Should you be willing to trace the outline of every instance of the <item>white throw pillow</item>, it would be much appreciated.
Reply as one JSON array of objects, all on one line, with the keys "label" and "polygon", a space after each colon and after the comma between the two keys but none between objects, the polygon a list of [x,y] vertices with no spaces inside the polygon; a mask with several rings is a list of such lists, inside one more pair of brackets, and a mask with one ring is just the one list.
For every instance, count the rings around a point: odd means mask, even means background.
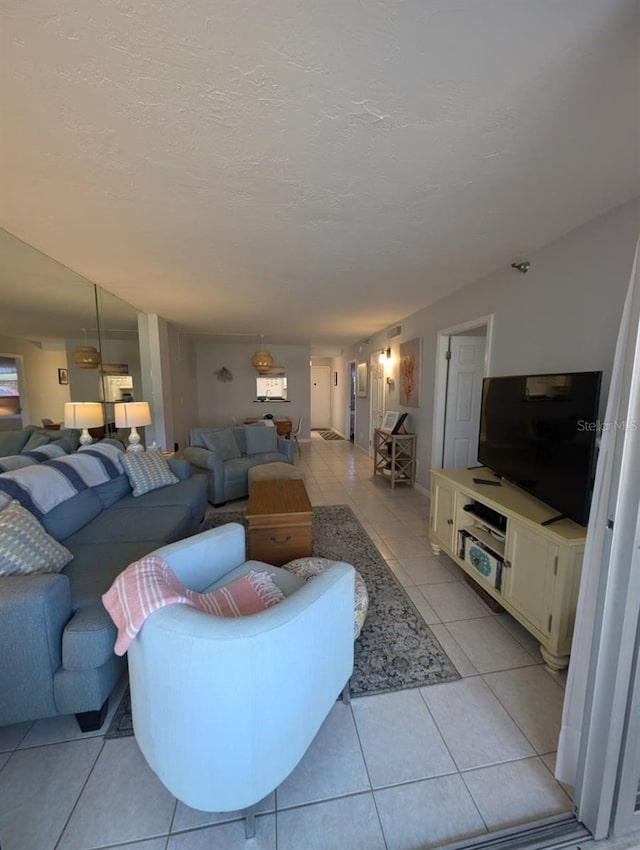
[{"label": "white throw pillow", "polygon": [[121,461],[132,488],[134,497],[140,496],[151,491],[168,485],[178,483],[179,479],[172,473],[166,460],[160,452],[155,450],[147,452],[126,452],[121,455]]},{"label": "white throw pillow", "polygon": [[0,513],[0,576],[21,575],[40,573],[57,573],[74,557],[69,550],[47,533],[39,521],[16,501],[12,501]]}]

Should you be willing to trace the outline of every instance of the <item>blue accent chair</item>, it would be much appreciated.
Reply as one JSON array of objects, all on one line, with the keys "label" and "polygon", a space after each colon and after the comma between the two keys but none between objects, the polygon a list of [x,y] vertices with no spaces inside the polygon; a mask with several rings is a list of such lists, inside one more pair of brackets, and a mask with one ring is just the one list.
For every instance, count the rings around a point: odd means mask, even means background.
[{"label": "blue accent chair", "polygon": [[128,655],[133,725],[138,745],[152,770],[175,797],[194,809],[219,812],[245,811],[247,838],[253,834],[254,807],[285,779],[300,761],[341,692],[348,701],[348,684],[353,668],[353,616],[355,572],[353,566],[339,561],[309,582],[283,569],[245,559],[245,529],[237,523],[230,523],[158,549],[154,552],[169,564],[180,581],[197,593],[215,589],[253,570],[270,572],[286,599],[254,615],[236,618],[216,617],[177,603],[152,612],[130,645]]}]

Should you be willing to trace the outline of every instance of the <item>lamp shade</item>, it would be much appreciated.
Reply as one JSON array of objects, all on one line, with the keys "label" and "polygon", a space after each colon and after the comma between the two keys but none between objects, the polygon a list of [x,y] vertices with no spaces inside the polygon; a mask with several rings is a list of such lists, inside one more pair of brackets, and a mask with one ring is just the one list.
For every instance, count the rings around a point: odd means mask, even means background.
[{"label": "lamp shade", "polygon": [[255,369],[260,373],[269,372],[273,364],[273,358],[268,351],[258,351],[254,353],[251,362]]},{"label": "lamp shade", "polygon": [[92,346],[80,346],[75,349],[72,354],[73,363],[79,368],[86,369],[97,369],[100,364],[101,360],[100,354],[96,348]]},{"label": "lamp shade", "polygon": [[64,424],[66,428],[83,429],[101,427],[104,423],[103,409],[101,404],[97,402],[69,402],[64,404]]},{"label": "lamp shade", "polygon": [[116,403],[114,407],[116,427],[121,428],[143,426],[151,424],[150,406],[148,402],[130,402],[128,403]]}]

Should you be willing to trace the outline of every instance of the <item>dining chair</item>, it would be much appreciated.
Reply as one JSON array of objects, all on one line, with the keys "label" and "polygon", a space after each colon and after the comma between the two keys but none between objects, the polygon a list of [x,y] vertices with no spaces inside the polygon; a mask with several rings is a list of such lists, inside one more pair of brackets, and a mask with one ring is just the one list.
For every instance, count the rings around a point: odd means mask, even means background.
[{"label": "dining chair", "polygon": [[302,427],[303,417],[301,416],[298,420],[297,426],[295,430],[291,432],[291,438],[295,441],[297,448],[299,454],[301,454],[301,450],[298,438],[301,433]]}]

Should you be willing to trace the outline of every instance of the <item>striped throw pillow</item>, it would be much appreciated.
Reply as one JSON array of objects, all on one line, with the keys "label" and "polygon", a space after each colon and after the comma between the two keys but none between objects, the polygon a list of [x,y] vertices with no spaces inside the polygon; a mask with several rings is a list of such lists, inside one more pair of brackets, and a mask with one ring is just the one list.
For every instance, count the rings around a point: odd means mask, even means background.
[{"label": "striped throw pillow", "polygon": [[58,573],[73,557],[70,551],[48,534],[34,515],[14,500],[0,512],[0,576],[23,575],[39,573]]},{"label": "striped throw pillow", "polygon": [[147,452],[126,452],[121,455],[121,462],[133,490],[132,494],[135,498],[156,489],[176,483],[180,480],[172,473],[166,460],[159,451],[152,450]]}]

